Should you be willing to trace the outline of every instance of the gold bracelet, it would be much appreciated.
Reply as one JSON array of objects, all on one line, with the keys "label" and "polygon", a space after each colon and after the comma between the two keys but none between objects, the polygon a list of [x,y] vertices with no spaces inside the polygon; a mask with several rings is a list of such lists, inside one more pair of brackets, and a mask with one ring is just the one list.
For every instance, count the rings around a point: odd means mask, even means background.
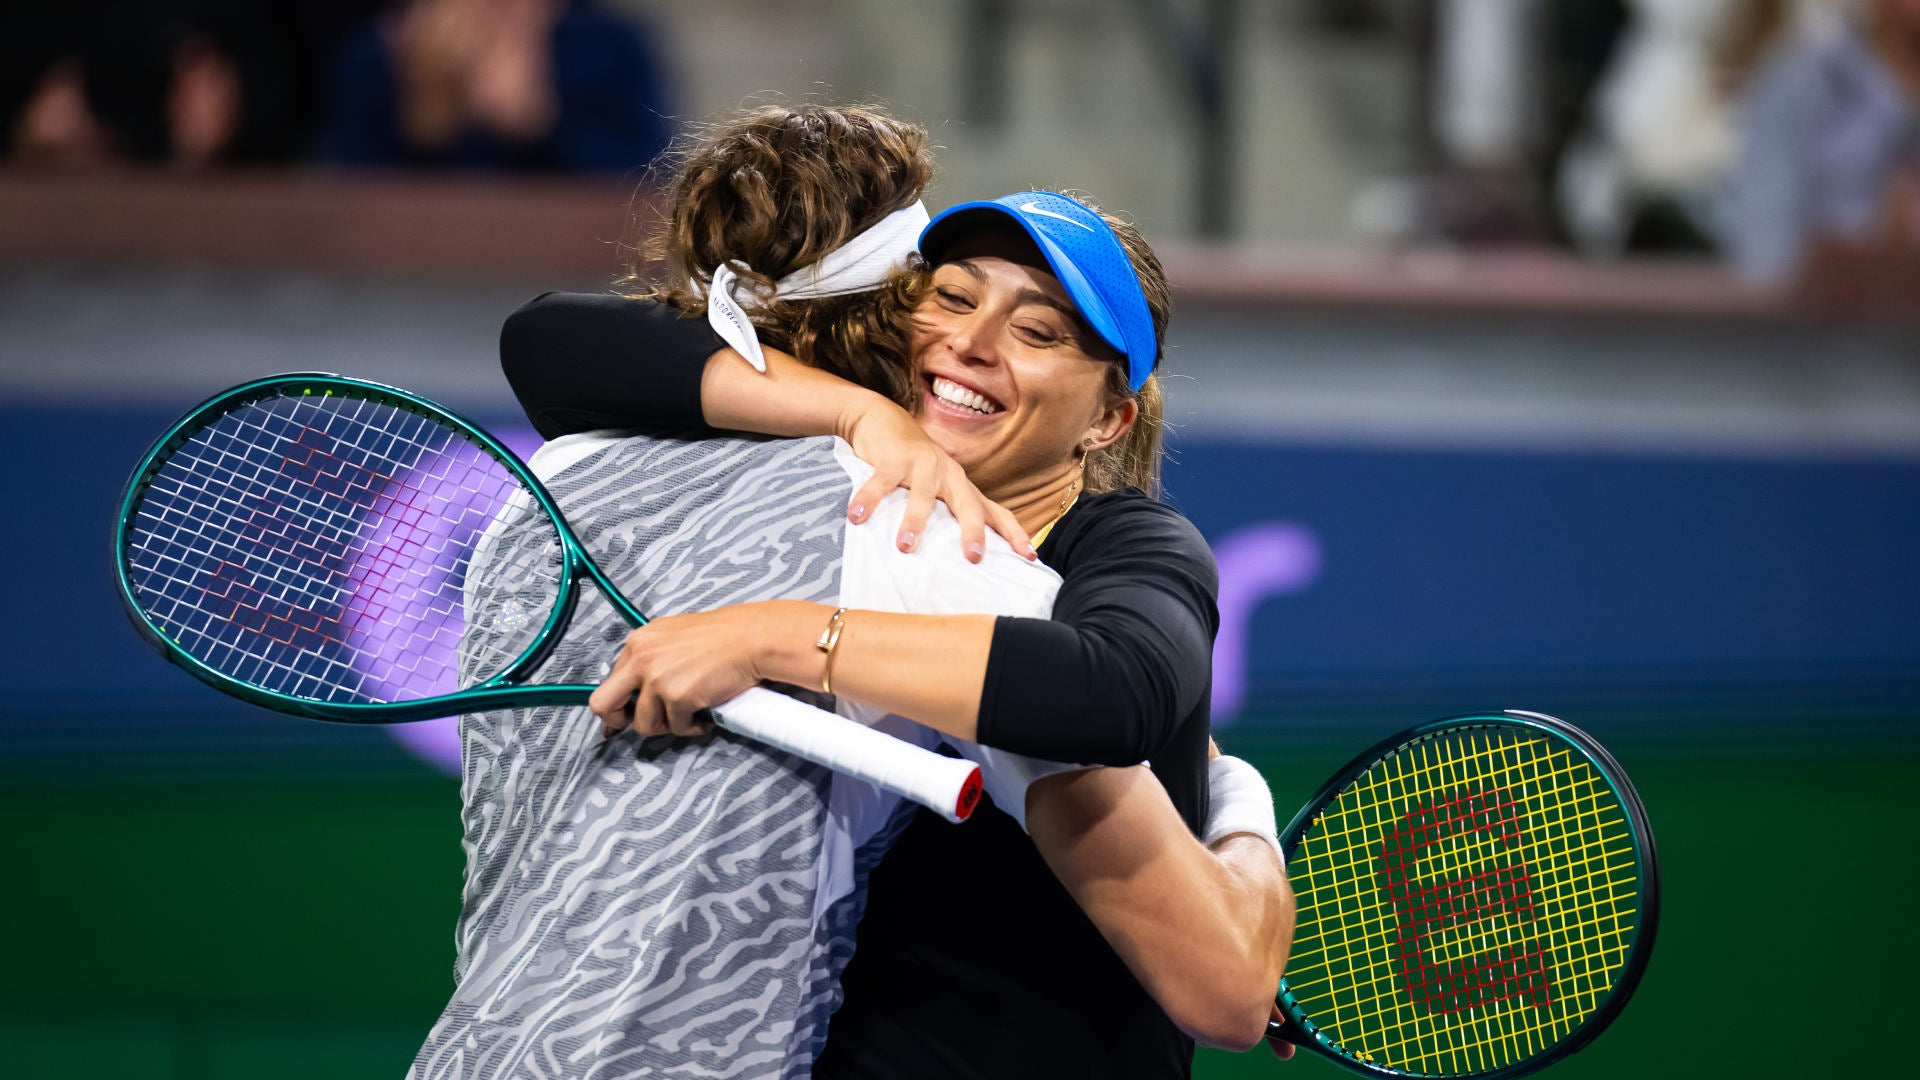
[{"label": "gold bracelet", "polygon": [[827,626],[815,643],[816,648],[820,649],[825,655],[822,680],[822,692],[832,694],[830,678],[833,655],[844,630],[844,615],[847,609],[841,606],[831,616]]}]

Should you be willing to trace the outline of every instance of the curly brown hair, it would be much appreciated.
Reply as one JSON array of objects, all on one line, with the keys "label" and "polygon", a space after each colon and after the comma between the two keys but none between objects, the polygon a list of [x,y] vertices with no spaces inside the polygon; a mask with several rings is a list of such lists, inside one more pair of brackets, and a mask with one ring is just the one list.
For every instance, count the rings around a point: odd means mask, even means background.
[{"label": "curly brown hair", "polygon": [[[811,104],[762,106],[688,132],[664,156],[663,224],[637,246],[615,289],[629,296],[661,302],[690,315],[705,311],[704,293],[714,268],[726,259],[752,268],[741,275],[764,285],[815,262],[891,214],[916,202],[934,175],[927,130],[870,105]],[[875,290],[833,297],[773,302],[751,311],[762,341],[811,365],[878,392],[909,408],[912,402],[911,312],[925,291],[927,274],[917,259]]]}]

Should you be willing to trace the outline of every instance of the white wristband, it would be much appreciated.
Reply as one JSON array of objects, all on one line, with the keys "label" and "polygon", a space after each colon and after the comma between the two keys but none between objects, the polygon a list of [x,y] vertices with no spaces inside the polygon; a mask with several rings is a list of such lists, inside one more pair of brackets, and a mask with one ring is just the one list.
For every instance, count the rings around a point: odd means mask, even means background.
[{"label": "white wristband", "polygon": [[1269,787],[1259,771],[1241,759],[1223,755],[1209,762],[1210,810],[1201,839],[1209,847],[1225,837],[1235,834],[1251,834],[1269,842],[1285,869],[1285,859],[1278,840],[1276,816]]}]

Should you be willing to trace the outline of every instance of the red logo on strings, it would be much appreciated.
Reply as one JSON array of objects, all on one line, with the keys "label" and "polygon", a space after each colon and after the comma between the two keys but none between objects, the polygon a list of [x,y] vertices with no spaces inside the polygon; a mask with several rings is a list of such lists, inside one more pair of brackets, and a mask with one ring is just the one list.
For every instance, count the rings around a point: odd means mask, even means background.
[{"label": "red logo on strings", "polygon": [[[1392,945],[1409,1003],[1433,1013],[1450,1013],[1516,998],[1538,1009],[1552,1004],[1552,973],[1538,923],[1531,869],[1521,857],[1524,841],[1520,809],[1500,788],[1483,792],[1470,790],[1451,799],[1409,810],[1381,843],[1377,875],[1379,887],[1390,899],[1398,921]],[[1469,870],[1427,879],[1416,877],[1416,866],[1428,850],[1448,840],[1468,841],[1477,851]],[[1502,944],[1480,951],[1464,951],[1479,935],[1500,940]]]},{"label": "red logo on strings", "polygon": [[[214,617],[294,650],[315,651],[343,644],[341,624],[382,617],[390,589],[383,586],[401,560],[392,552],[377,552],[369,574],[374,580],[347,592],[344,566],[356,523],[368,510],[412,525],[418,509],[396,504],[385,489],[389,476],[339,457],[332,437],[317,428],[303,425],[282,450],[274,476],[261,482],[256,502],[234,508],[230,525],[234,541],[203,584],[202,609]],[[313,512],[313,506],[333,499],[334,520]]]}]

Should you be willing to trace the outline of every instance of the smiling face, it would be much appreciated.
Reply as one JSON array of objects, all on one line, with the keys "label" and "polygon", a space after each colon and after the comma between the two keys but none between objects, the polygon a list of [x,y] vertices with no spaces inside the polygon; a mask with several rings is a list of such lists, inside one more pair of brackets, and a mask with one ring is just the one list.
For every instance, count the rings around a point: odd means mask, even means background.
[{"label": "smiling face", "polygon": [[975,484],[992,497],[1066,482],[1077,469],[1076,451],[1088,437],[1101,447],[1122,435],[1135,417],[1135,404],[1111,399],[1107,374],[1119,356],[1083,324],[1066,292],[1024,232],[1013,228],[986,230],[957,242],[933,273],[930,289],[915,313],[913,347],[920,384],[916,415],[929,435],[964,467]]}]

